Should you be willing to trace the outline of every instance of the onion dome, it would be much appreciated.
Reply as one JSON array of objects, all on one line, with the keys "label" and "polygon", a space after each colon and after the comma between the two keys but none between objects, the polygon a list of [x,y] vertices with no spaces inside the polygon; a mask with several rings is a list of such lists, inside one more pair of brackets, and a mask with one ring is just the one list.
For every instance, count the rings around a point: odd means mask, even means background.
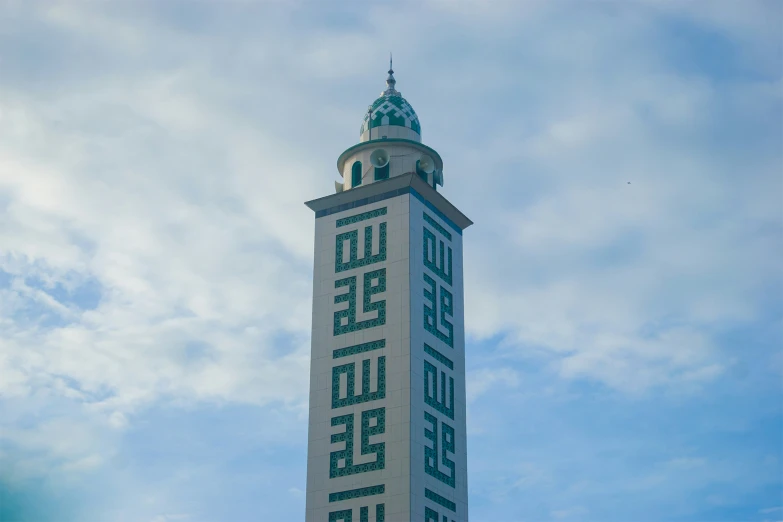
[{"label": "onion dome", "polygon": [[387,87],[368,109],[360,130],[360,137],[365,141],[364,135],[369,130],[385,126],[406,128],[416,133],[416,141],[420,141],[421,130],[418,116],[410,105],[395,88],[396,81],[393,75],[392,63],[390,57],[390,67],[386,81]]}]

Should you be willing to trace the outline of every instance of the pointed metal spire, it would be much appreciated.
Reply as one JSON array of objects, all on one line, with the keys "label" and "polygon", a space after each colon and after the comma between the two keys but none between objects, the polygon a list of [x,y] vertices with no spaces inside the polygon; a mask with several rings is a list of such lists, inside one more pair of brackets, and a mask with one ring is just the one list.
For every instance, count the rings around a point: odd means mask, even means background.
[{"label": "pointed metal spire", "polygon": [[388,72],[388,76],[386,80],[387,88],[383,94],[385,95],[400,94],[395,90],[396,81],[393,75],[394,72],[392,66],[392,54],[390,51],[390,66]]}]

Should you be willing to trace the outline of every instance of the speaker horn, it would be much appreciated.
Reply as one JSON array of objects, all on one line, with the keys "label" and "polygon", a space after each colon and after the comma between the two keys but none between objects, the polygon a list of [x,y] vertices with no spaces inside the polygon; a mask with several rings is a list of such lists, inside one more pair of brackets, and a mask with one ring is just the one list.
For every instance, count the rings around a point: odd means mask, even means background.
[{"label": "speaker horn", "polygon": [[420,157],[419,162],[419,169],[423,172],[427,174],[431,174],[435,169],[435,162],[430,156],[425,154]]},{"label": "speaker horn", "polygon": [[370,161],[373,166],[377,168],[381,168],[386,166],[389,162],[389,156],[385,149],[377,149],[373,151],[370,157]]},{"label": "speaker horn", "polygon": [[336,193],[339,193],[343,191],[344,189],[344,184],[337,181],[334,182],[335,186],[335,189]]}]

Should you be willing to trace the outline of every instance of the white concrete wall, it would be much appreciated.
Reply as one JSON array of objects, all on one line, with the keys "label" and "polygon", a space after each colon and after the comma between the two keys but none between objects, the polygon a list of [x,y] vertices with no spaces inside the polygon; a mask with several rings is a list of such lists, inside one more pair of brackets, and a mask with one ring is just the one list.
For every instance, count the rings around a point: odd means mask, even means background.
[{"label": "white concrete wall", "polygon": [[[352,180],[352,167],[355,161],[361,161],[364,175],[362,185],[366,185],[370,183],[374,182],[374,169],[370,162],[370,156],[374,150],[382,148],[387,151],[390,157],[390,161],[389,178],[399,176],[403,174],[416,171],[416,162],[421,158],[424,153],[412,146],[397,142],[391,142],[387,143],[379,143],[375,146],[360,150],[346,158],[343,168],[343,181],[345,189],[352,188],[351,184]],[[428,183],[432,181],[430,175]]]},{"label": "white concrete wall", "polygon": [[387,138],[396,138],[409,139],[414,141],[421,142],[421,136],[416,132],[409,128],[395,125],[382,125],[371,129],[371,133],[367,130],[362,133],[359,141],[361,142],[370,141],[370,133],[373,140],[380,139],[385,136]]},{"label": "white concrete wall", "polygon": [[[330,512],[352,508],[354,522],[359,522],[360,507],[369,506],[370,522],[376,522],[375,505],[385,503],[385,521],[410,521],[410,364],[409,253],[408,194],[321,218],[316,220],[313,318],[306,522],[328,522]],[[372,436],[369,443],[385,443],[385,469],[329,478],[330,452],[345,449],[345,442],[331,444],[329,435],[345,431],[345,425],[332,427],[330,422],[333,417],[350,413],[355,414],[354,465],[376,460],[376,455],[361,456],[361,411],[376,408],[386,408],[386,428],[384,434]],[[346,293],[347,287],[335,288],[335,280],[357,275],[357,321],[375,318],[378,312],[361,313],[363,297],[362,274],[381,268],[386,270],[386,291],[372,296],[372,302],[386,300],[386,325],[334,336],[333,331],[334,311],[347,308],[347,303],[334,304],[334,296]],[[379,356],[386,356],[386,398],[332,410],[332,367],[355,361],[357,370],[356,393],[361,393],[361,366],[364,359],[371,359],[371,391],[377,390],[376,370]],[[364,231],[366,226],[373,226],[373,255],[379,252],[379,225],[387,223],[387,257],[385,261],[335,274],[336,234],[358,229],[358,259],[364,258]],[[385,494],[329,503],[328,495],[332,493],[381,484],[385,486]],[[333,360],[332,350],[380,339],[386,339],[385,348]],[[336,228],[336,220],[386,207],[387,215]]]}]

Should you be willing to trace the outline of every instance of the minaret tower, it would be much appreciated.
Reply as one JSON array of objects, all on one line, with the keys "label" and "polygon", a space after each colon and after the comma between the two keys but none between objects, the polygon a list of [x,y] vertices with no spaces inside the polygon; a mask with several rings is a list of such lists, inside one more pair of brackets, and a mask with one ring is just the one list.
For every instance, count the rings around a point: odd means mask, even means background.
[{"label": "minaret tower", "polygon": [[468,520],[467,483],[465,363],[462,233],[472,222],[436,190],[443,185],[443,161],[436,151],[422,143],[419,119],[411,106],[397,90],[390,59],[386,88],[368,109],[361,127],[359,143],[342,152],[336,163],[342,182],[335,182],[336,194],[305,203],[315,212],[315,248],[306,513],[306,522],[464,522]]}]

